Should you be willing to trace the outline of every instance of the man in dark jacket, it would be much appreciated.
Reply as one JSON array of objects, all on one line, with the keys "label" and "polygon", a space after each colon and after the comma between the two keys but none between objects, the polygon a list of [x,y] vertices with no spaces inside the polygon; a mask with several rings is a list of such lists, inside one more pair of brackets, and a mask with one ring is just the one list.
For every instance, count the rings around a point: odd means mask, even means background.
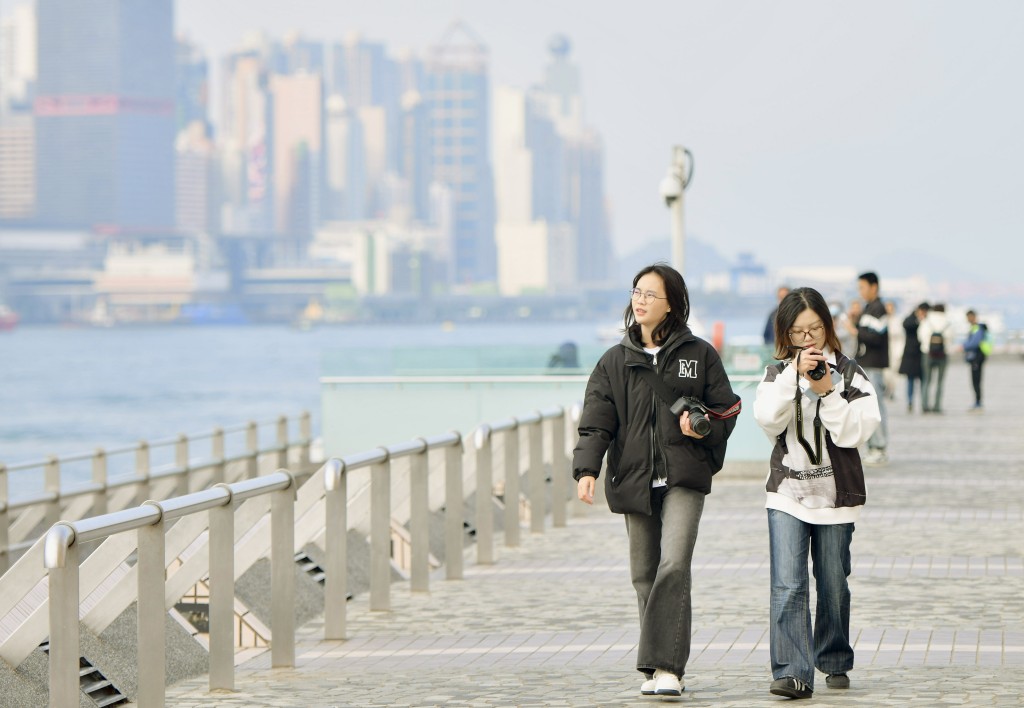
[{"label": "man in dark jacket", "polygon": [[868,442],[868,452],[863,461],[866,465],[881,465],[887,462],[886,448],[888,439],[884,373],[889,364],[889,344],[888,319],[885,306],[879,295],[879,279],[875,272],[865,272],[859,276],[858,283],[859,294],[865,302],[864,310],[853,321],[858,333],[858,349],[856,357],[859,364],[867,375],[878,395],[881,423]]}]

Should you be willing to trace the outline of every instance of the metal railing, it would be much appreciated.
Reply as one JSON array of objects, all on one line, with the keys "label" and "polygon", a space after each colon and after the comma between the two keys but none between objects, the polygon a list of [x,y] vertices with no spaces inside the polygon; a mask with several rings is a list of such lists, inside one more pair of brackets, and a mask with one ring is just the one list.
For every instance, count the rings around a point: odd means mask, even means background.
[{"label": "metal railing", "polygon": [[[565,432],[569,416],[559,407],[479,427],[473,436],[474,449],[466,454],[459,432],[414,440],[330,460],[298,489],[294,478],[287,470],[233,484],[217,483],[210,489],[76,522],[58,521],[34,549],[34,558],[48,575],[48,628],[35,623],[26,637],[12,637],[0,644],[0,655],[17,665],[47,628],[50,636],[50,706],[78,706],[79,624],[81,598],[95,592],[108,573],[135,553],[136,563],[107,594],[118,596],[99,612],[95,607],[80,621],[96,631],[138,599],[139,705],[164,706],[164,616],[184,590],[208,574],[210,594],[210,689],[234,688],[232,607],[235,579],[269,551],[272,577],[271,640],[272,666],[295,665],[294,551],[317,539],[323,544],[325,556],[324,638],[345,639],[349,529],[368,531],[370,550],[370,610],[390,610],[392,561],[391,526],[397,522],[393,465],[408,462],[408,518],[411,547],[410,590],[429,591],[429,518],[432,506],[429,454],[442,452],[445,578],[462,579],[465,541],[464,482],[474,487],[477,563],[494,563],[494,437],[501,433],[505,543],[512,546],[519,544],[519,433],[526,439],[528,502],[531,532],[544,532],[546,507],[550,504],[555,526],[565,525],[569,491]],[[106,539],[91,555],[79,569],[79,544]],[[0,590],[0,619],[21,599]],[[544,426],[548,429],[551,494],[545,474]],[[356,471],[367,471],[368,480],[353,494],[351,482]],[[185,548],[193,549],[173,575],[166,576],[168,562],[182,559]],[[205,533],[209,553],[196,552],[195,546]],[[464,477],[464,456],[475,468],[473,476]],[[21,590],[34,587],[30,579],[21,578]],[[266,503],[258,502],[271,495],[268,529]],[[131,543],[129,531],[136,530],[137,542]],[[196,514],[209,511],[206,523]],[[134,592],[123,592],[134,581]]]},{"label": "metal railing", "polygon": [[[6,572],[16,558],[34,543],[41,526],[49,527],[62,518],[77,519],[127,508],[148,498],[164,498],[205,488],[213,484],[258,476],[261,467],[272,469],[293,465],[303,475],[307,473],[310,462],[311,416],[306,412],[298,416],[297,436],[291,436],[289,418],[282,415],[271,421],[252,422],[193,435],[185,435],[108,450],[100,448],[94,452],[10,465],[0,462],[0,575]],[[10,498],[10,479],[13,474],[42,479],[42,490]],[[273,427],[274,443],[260,447],[260,427]],[[209,455],[194,457],[196,444],[209,440]],[[89,478],[87,482],[68,483],[63,479],[68,472]],[[227,454],[227,445],[234,442],[238,452]],[[154,458],[167,460],[161,464],[154,464]]]}]

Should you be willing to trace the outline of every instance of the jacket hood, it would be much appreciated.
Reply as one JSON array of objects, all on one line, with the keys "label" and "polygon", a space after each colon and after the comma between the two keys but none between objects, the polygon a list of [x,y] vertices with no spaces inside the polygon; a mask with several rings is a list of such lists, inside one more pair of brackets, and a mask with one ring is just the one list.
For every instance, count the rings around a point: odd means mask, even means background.
[{"label": "jacket hood", "polygon": [[[672,347],[685,341],[696,339],[687,325],[672,332],[661,346],[661,351],[667,351]],[[623,346],[628,350],[634,351],[646,356],[642,344],[633,339],[631,330],[627,330],[624,335],[620,343]]]}]

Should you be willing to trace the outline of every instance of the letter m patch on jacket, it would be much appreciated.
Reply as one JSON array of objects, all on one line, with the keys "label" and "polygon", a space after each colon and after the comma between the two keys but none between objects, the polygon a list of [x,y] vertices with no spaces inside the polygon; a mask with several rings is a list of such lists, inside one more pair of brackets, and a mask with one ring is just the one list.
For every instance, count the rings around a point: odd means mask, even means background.
[{"label": "letter m patch on jacket", "polygon": [[679,377],[684,378],[689,378],[694,379],[698,378],[697,373],[697,366],[698,360],[679,359]]}]

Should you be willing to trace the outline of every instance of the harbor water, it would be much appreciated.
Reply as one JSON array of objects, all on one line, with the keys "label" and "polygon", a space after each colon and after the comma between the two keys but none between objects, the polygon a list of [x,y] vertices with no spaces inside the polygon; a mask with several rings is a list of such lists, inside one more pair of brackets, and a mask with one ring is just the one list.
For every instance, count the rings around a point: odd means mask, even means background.
[{"label": "harbor water", "polygon": [[[280,415],[297,416],[306,410],[312,414],[314,437],[321,433],[321,376],[371,374],[372,363],[401,349],[404,353],[420,348],[436,353],[473,347],[520,347],[554,354],[562,343],[572,341],[580,348],[582,367],[613,343],[607,339],[615,322],[524,322],[519,323],[346,325],[303,330],[280,326],[226,326],[91,328],[24,327],[0,335],[0,462],[10,465],[41,460],[50,455],[64,456],[132,445],[142,440],[153,441],[213,431],[214,427],[271,421]],[[758,335],[763,322],[760,317],[726,323],[726,332],[740,339]],[[382,436],[372,444],[389,444],[387,415],[377,411]],[[421,434],[442,433],[425,423]],[[13,475],[11,496],[18,494]]]}]

